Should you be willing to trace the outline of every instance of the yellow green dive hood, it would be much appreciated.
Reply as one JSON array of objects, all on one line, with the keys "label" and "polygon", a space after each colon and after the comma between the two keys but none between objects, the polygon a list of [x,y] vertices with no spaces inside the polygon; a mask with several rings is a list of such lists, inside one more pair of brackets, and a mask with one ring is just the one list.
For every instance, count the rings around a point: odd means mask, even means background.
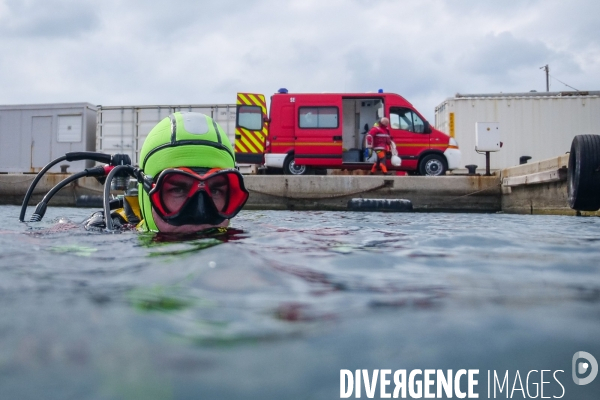
[{"label": "yellow green dive hood", "polygon": [[[225,132],[211,117],[195,112],[175,112],[161,121],[151,130],[143,144],[140,154],[140,168],[146,176],[156,177],[163,169],[180,167],[229,168],[235,168],[235,155],[231,144]],[[152,206],[148,195],[140,182],[138,189],[138,194],[141,212],[147,230],[158,231],[151,212]]]}]

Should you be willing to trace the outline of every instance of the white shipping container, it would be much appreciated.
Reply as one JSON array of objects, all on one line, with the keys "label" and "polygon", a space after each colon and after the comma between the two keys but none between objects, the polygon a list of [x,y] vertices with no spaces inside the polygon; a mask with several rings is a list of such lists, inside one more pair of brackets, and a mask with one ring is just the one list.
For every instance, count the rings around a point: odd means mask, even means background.
[{"label": "white shipping container", "polygon": [[200,112],[213,118],[226,132],[229,139],[234,147],[235,132],[236,104],[209,104],[207,105],[157,105],[135,106],[98,106],[97,116],[96,141],[97,151],[110,154],[122,153],[130,155],[133,165],[139,165],[139,154],[144,141],[151,129],[160,121],[175,111],[183,111]]},{"label": "white shipping container", "polygon": [[538,92],[503,94],[458,94],[452,98],[448,98],[435,108],[435,128],[456,138],[461,150],[461,167],[471,164],[478,165],[479,169],[485,169],[485,154],[479,154],[475,151],[476,141],[476,122],[491,122],[500,123],[502,148],[490,155],[490,169],[501,169],[517,165],[521,156],[531,156],[531,162],[550,158],[564,154],[569,151],[573,137],[582,134],[600,134],[600,91],[580,92]]},{"label": "white shipping container", "polygon": [[[95,151],[96,107],[89,103],[54,103],[48,104],[13,105],[0,105],[0,173],[37,173],[53,160],[64,155],[69,152],[90,151]],[[60,173],[62,165],[69,165],[68,172],[79,172],[93,165],[93,161],[82,161],[70,162],[66,161],[59,163],[50,169],[50,173]]]}]

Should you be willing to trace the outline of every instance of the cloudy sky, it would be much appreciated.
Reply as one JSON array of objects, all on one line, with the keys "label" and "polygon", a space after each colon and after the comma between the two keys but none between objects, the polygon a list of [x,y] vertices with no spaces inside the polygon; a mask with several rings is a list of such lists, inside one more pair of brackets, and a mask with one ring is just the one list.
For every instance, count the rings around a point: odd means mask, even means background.
[{"label": "cloudy sky", "polygon": [[0,0],[0,104],[19,104],[73,102],[112,105],[234,103],[237,91],[271,94],[281,87],[297,92],[362,92],[383,90],[401,94],[414,104],[427,118],[433,120],[435,106],[456,93],[477,93],[546,91],[545,73],[540,66],[550,65],[550,91],[573,90],[566,85],[581,90],[600,90],[600,2],[596,0],[531,0],[497,1],[455,0],[132,0]]}]

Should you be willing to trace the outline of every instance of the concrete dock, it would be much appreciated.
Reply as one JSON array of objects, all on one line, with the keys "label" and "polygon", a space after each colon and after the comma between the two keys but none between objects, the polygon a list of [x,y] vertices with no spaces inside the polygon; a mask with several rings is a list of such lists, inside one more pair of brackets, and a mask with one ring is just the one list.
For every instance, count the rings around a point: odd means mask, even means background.
[{"label": "concrete dock", "polygon": [[[103,192],[103,187],[96,179],[87,177],[88,178],[82,178],[68,185],[57,193],[50,202],[48,206],[75,206],[77,198],[81,196],[86,196],[101,197]],[[0,204],[4,204],[21,205],[25,195],[31,183],[35,178],[37,174],[0,174]],[[29,204],[31,206],[36,204],[58,183],[72,174],[66,174],[48,173],[40,180],[35,189]]]},{"label": "concrete dock", "polygon": [[248,209],[330,210],[346,210],[348,201],[353,198],[380,199],[406,199],[411,200],[415,211],[496,212],[501,210],[501,191],[499,177],[467,176],[426,177],[400,176],[329,176],[249,176],[246,180],[246,185],[251,195],[247,205]]},{"label": "concrete dock", "polygon": [[[543,214],[576,215],[576,211],[569,208],[567,201],[567,176],[568,154],[551,159],[518,166],[495,172],[493,176],[471,175],[448,175],[443,177],[330,175],[307,176],[245,175],[245,184],[250,194],[245,209],[300,210],[347,210],[348,201],[353,198],[376,199],[407,199],[412,202],[414,211],[423,212],[500,212],[522,214]],[[66,206],[85,205],[97,207],[101,204],[102,186],[93,178],[83,178],[60,191],[50,202],[50,206]],[[35,174],[0,174],[0,204],[20,204]],[[56,184],[69,175],[65,174],[48,174],[39,182],[29,206],[35,205]],[[600,212],[584,212],[583,215],[600,215]]]},{"label": "concrete dock", "polygon": [[509,168],[501,171],[502,197],[502,211],[506,213],[531,214],[574,215],[600,216],[600,211],[590,212],[583,211],[579,213],[568,206],[568,199],[567,182],[569,159],[569,153],[560,156],[537,162],[525,164]]},{"label": "concrete dock", "polygon": [[569,155],[565,155],[534,163],[521,165],[503,170],[501,174],[502,188],[502,210],[507,213],[536,214],[576,215],[576,211],[571,209],[568,204],[567,182]]},{"label": "concrete dock", "polygon": [[[411,199],[415,211],[491,212],[501,211],[501,191],[499,176],[468,176],[422,177],[394,176],[298,176],[247,175],[244,180],[250,196],[245,209],[304,210],[347,210],[347,203],[351,198],[382,199]],[[61,206],[75,206],[82,197],[97,199],[96,204],[100,205],[103,187],[93,178],[82,178],[78,182],[69,185],[56,194],[51,200],[50,205]],[[2,174],[0,178],[0,204],[21,204],[25,193],[35,175],[24,174],[16,175]],[[35,205],[57,183],[69,175],[63,174],[49,174],[40,181],[35,190],[29,205]]]}]

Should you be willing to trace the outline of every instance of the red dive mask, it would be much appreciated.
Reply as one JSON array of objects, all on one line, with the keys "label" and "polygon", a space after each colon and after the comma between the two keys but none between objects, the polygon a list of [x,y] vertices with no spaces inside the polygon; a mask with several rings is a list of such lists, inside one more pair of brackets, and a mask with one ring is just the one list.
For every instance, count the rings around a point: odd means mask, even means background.
[{"label": "red dive mask", "polygon": [[177,226],[192,224],[211,224],[216,225],[235,216],[242,208],[248,198],[249,194],[244,185],[242,175],[236,169],[225,169],[185,168],[181,167],[163,170],[155,180],[148,193],[153,206],[158,215],[169,224]]}]

